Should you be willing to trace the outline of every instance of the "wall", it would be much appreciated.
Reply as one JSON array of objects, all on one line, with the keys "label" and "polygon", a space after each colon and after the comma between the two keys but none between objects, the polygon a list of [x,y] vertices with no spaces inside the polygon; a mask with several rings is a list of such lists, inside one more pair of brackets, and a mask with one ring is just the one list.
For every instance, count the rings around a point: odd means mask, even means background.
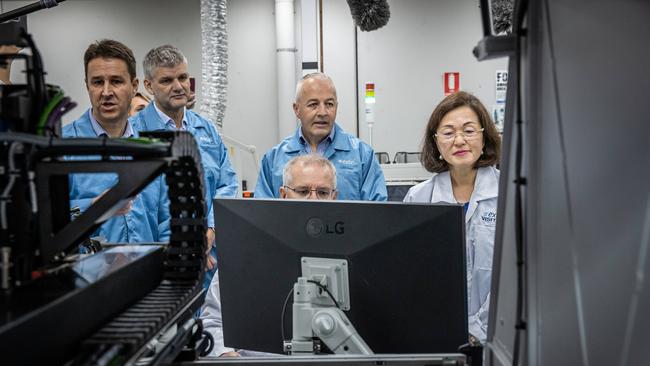
[{"label": "wall", "polygon": [[[391,16],[387,25],[375,31],[369,32],[358,31],[358,55],[359,129],[361,138],[368,141],[369,135],[364,113],[365,82],[374,82],[376,99],[375,123],[373,130],[373,144],[376,151],[387,151],[392,157],[396,151],[417,151],[427,121],[434,107],[443,97],[443,72],[460,72],[460,83],[461,89],[471,92],[481,99],[490,111],[495,100],[495,70],[507,69],[507,59],[479,62],[470,53],[482,35],[479,7],[477,0],[401,0],[389,1]],[[324,6],[324,11],[327,17],[324,23],[325,41],[324,70],[331,74],[339,88],[340,113],[339,120],[349,132],[354,132],[356,128],[356,116],[354,82],[354,27],[346,0],[328,0]]]},{"label": "wall", "polygon": [[[389,152],[418,150],[425,123],[434,106],[442,97],[442,72],[458,70],[461,74],[461,88],[477,94],[489,109],[494,101],[494,70],[507,68],[505,59],[478,63],[470,52],[481,37],[481,25],[477,0],[411,0],[389,1],[392,14],[388,25],[377,31],[366,33],[355,30],[346,0],[325,0],[323,4],[323,68],[334,80],[337,86],[339,102],[338,122],[349,132],[356,135],[358,120],[361,139],[368,139],[363,113],[364,82],[376,82],[377,106],[373,138],[375,150]],[[201,102],[201,81],[200,0],[144,0],[138,1],[116,0],[109,1],[69,0],[56,7],[31,14],[28,18],[28,26],[43,55],[49,83],[60,85],[80,105],[64,119],[64,124],[78,117],[89,105],[83,79],[83,51],[92,41],[106,37],[121,40],[132,48],[138,61],[138,75],[142,75],[141,60],[150,48],[165,43],[177,44],[188,57],[191,75],[197,78],[197,98]],[[258,148],[259,157],[277,143],[278,120],[275,38],[274,0],[229,0],[228,7],[229,53],[227,106],[223,134]],[[237,150],[230,150],[240,166],[239,178],[247,180],[249,189],[254,189],[257,172],[256,164],[249,155]],[[296,24],[297,66],[302,64],[301,1],[296,1]],[[3,1],[4,10],[8,10],[31,3],[31,1]],[[355,58],[358,60],[359,82],[355,81]],[[358,32],[358,59],[355,46],[355,32]],[[360,101],[357,107],[356,88],[359,88]],[[306,61],[315,61],[309,51]],[[298,66],[297,76],[303,71]]]},{"label": "wall", "polygon": [[[274,1],[262,0],[243,1],[239,0],[230,0],[228,4],[228,26],[229,52],[227,104],[222,132],[247,144],[255,145],[260,157],[277,143],[278,124],[276,67]],[[241,179],[245,179],[249,190],[254,190],[258,170],[250,155],[240,153],[243,170],[238,173]],[[240,157],[232,156],[233,160]],[[289,104],[286,108],[292,108]]]},{"label": "wall", "polygon": [[[140,89],[145,90],[142,83],[143,75],[141,61],[151,48],[167,43],[178,46],[188,58],[190,74],[196,78],[197,86],[201,84],[201,53],[199,0],[176,1],[172,0],[141,1],[121,0],[101,1],[69,0],[53,8],[39,11],[28,15],[28,30],[33,36],[42,56],[46,72],[46,82],[61,86],[79,105],[64,118],[64,123],[70,122],[79,117],[90,105],[84,82],[83,53],[91,42],[104,38],[111,38],[123,42],[133,50],[137,63],[137,74],[140,80]],[[35,1],[3,1],[3,7],[5,11],[30,4]],[[12,74],[21,71],[14,68]],[[173,26],[169,25],[168,21],[173,21]],[[197,103],[201,100],[199,92]],[[182,14],[182,18],[178,18],[178,14]]]},{"label": "wall", "polygon": [[339,104],[337,120],[344,130],[356,136],[356,121],[355,66],[354,24],[351,17],[349,8],[345,0],[323,1],[323,52],[322,59],[323,71],[331,77],[336,85]]}]

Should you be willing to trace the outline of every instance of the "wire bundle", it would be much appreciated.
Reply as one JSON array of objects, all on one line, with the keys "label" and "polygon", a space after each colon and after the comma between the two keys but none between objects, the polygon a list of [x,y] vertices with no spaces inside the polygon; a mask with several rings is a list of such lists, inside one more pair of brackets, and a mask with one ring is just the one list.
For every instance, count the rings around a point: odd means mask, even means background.
[{"label": "wire bundle", "polygon": [[37,135],[59,135],[56,127],[59,123],[62,116],[77,106],[76,102],[72,101],[70,97],[65,97],[63,90],[56,86],[52,86],[48,85],[48,94],[54,94],[53,96],[46,105],[39,119],[36,131]]}]

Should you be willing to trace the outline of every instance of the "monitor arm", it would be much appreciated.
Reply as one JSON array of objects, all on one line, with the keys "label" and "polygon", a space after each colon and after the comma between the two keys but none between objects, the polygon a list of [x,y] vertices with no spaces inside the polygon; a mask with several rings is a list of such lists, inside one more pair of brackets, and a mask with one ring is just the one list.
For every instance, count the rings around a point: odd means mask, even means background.
[{"label": "monitor arm", "polygon": [[289,349],[292,354],[314,354],[320,352],[319,346],[314,344],[314,337],[318,337],[331,350],[337,354],[354,354],[373,355],[372,351],[357,332],[345,313],[334,305],[320,305],[322,296],[328,296],[313,282],[309,282],[307,277],[299,277],[294,286],[293,325],[293,338]]},{"label": "monitor arm", "polygon": [[293,337],[291,341],[285,342],[284,351],[291,354],[317,354],[321,352],[319,338],[333,352],[339,354],[357,354],[372,355],[372,351],[358,333],[343,311],[350,309],[350,301],[348,267],[348,261],[344,259],[313,257],[301,257],[301,269],[302,275],[294,285],[293,294],[294,301],[293,308]]}]

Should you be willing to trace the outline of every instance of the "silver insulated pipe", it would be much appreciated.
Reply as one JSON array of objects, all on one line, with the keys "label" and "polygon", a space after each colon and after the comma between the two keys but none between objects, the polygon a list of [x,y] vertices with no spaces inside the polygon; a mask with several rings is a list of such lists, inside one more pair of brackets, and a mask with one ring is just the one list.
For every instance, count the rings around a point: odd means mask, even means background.
[{"label": "silver insulated pipe", "polygon": [[202,101],[200,109],[201,114],[215,122],[218,128],[222,128],[225,115],[227,84],[228,49],[227,30],[227,0],[201,0],[202,58]]}]

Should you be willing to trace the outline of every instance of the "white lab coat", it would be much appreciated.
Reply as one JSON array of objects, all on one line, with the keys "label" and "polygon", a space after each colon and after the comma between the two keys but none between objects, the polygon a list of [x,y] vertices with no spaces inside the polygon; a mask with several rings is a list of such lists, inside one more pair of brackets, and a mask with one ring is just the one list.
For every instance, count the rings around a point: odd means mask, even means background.
[{"label": "white lab coat", "polygon": [[[219,273],[217,269],[210,283],[207,292],[204,304],[202,308],[200,317],[203,322],[204,330],[208,331],[214,338],[214,347],[207,357],[218,357],[224,353],[235,351],[235,348],[225,347],[224,342],[219,283]],[[284,355],[241,349],[236,350],[243,357],[275,357]]]},{"label": "white lab coat", "polygon": [[229,348],[224,346],[223,330],[221,308],[219,282],[219,275],[218,270],[213,277],[207,291],[205,302],[202,309],[200,317],[203,323],[204,329],[210,333],[213,336],[215,344],[213,349],[208,356],[211,357],[217,357],[226,352],[234,351],[234,348]]},{"label": "white lab coat", "polygon": [[[500,171],[493,167],[484,167],[478,169],[474,190],[470,199],[466,217],[467,275],[468,297],[468,331],[484,344],[487,333],[493,252],[495,236],[499,177]],[[409,190],[404,200],[406,202],[457,203],[453,193],[450,173],[446,172],[438,173],[428,180],[414,186]]]}]

